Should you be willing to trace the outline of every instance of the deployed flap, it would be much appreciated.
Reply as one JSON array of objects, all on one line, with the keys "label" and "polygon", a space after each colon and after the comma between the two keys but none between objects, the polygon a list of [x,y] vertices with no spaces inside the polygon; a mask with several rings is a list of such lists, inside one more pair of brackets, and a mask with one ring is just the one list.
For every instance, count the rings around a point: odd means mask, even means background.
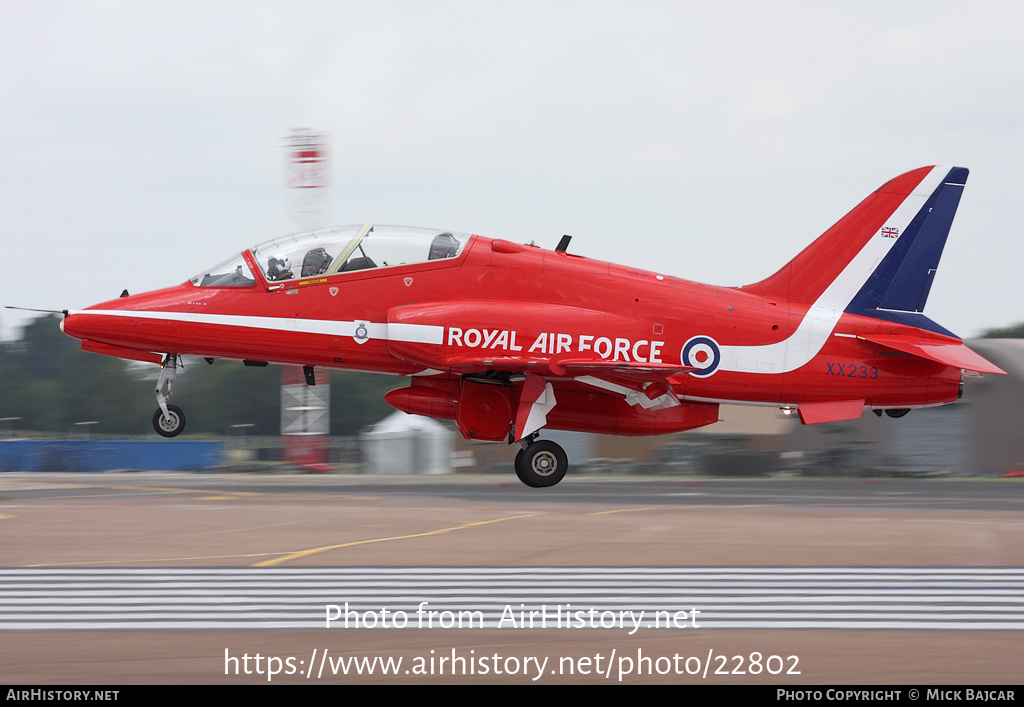
[{"label": "deployed flap", "polygon": [[497,370],[513,372],[530,372],[535,371],[539,374],[573,378],[579,376],[590,375],[620,381],[624,384],[638,384],[665,380],[672,376],[699,369],[678,364],[654,363],[644,363],[595,359],[571,359],[551,360],[545,357],[474,354],[457,354],[439,357],[434,362],[439,368],[447,368],[458,373],[472,373],[484,370]]},{"label": "deployed flap", "polygon": [[1006,374],[1003,370],[988,361],[961,343],[943,342],[928,338],[899,335],[867,335],[860,338],[892,349],[958,368],[985,373]]},{"label": "deployed flap", "polygon": [[660,381],[643,385],[637,385],[631,382],[626,386],[607,379],[607,377],[581,376],[575,379],[581,383],[620,394],[629,406],[640,405],[643,409],[656,410],[678,406],[680,402],[667,381]]},{"label": "deployed flap", "polygon": [[664,380],[674,375],[700,369],[680,364],[658,363],[641,363],[595,359],[562,359],[550,361],[550,370],[557,375],[565,375],[574,377],[585,375],[614,378],[639,382],[648,382]]},{"label": "deployed flap", "polygon": [[643,409],[656,410],[676,406],[680,403],[672,388],[671,378],[678,374],[698,369],[678,364],[618,362],[614,361],[577,359],[562,359],[550,363],[551,370],[557,374],[571,376],[579,382],[623,395],[629,405],[640,405]]},{"label": "deployed flap", "polygon": [[486,370],[495,370],[513,372],[521,372],[541,369],[542,373],[548,373],[548,364],[547,360],[522,356],[514,356],[470,354],[455,354],[436,357],[433,361],[434,367],[442,369],[449,369],[456,373],[474,373]]},{"label": "deployed flap", "polygon": [[811,424],[860,418],[865,405],[865,399],[854,400],[821,402],[809,403],[799,403],[798,408],[799,415],[803,424]]}]

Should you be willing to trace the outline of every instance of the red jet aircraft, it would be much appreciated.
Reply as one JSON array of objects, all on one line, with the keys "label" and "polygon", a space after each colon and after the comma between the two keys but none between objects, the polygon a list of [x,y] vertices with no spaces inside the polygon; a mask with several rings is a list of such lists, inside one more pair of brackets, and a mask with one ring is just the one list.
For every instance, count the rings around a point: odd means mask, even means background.
[{"label": "red jet aircraft", "polygon": [[899,418],[910,409],[948,404],[959,398],[965,371],[1003,373],[922,313],[968,173],[967,169],[925,166],[885,183],[774,275],[745,287],[714,287],[566,253],[567,236],[555,251],[456,232],[374,225],[341,227],[285,237],[251,248],[177,286],[117,299],[67,314],[60,326],[88,351],[161,364],[154,427],[163,436],[179,435],[186,421],[181,410],[167,402],[181,355],[304,366],[309,385],[316,366],[408,375],[412,384],[388,393],[386,402],[403,411],[455,421],[465,438],[521,444],[514,470],[525,484],[539,488],[559,483],[568,467],[565,451],[552,441],[536,439],[542,428],[627,435],[675,433],[717,422],[720,403],[747,403],[796,410],[805,424],[858,418],[865,408]]}]

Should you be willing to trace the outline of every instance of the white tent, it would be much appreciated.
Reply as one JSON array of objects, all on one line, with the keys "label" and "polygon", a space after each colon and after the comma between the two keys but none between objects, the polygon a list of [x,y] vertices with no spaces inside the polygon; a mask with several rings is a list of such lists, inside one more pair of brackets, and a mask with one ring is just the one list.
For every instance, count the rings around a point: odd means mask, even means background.
[{"label": "white tent", "polygon": [[364,462],[363,469],[365,473],[388,474],[442,474],[451,472],[451,456],[454,449],[454,433],[438,422],[430,418],[397,411],[385,419],[365,429],[360,435],[360,444]]}]

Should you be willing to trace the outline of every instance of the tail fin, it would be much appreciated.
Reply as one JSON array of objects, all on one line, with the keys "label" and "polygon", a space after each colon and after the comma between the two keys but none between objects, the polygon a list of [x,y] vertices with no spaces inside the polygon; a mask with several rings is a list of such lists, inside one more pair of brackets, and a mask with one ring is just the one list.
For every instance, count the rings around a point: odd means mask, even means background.
[{"label": "tail fin", "polygon": [[968,170],[960,167],[935,166],[917,169],[891,180],[868,197],[774,275],[760,282],[741,288],[746,291],[902,323],[948,335],[953,335],[922,315],[943,248],[967,178]]}]

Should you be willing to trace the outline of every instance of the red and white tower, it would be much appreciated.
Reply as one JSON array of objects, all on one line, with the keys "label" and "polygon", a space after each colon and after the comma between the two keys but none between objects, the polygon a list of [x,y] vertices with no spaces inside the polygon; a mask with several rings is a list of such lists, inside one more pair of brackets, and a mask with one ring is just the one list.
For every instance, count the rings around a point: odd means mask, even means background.
[{"label": "red and white tower", "polygon": [[[328,374],[321,368],[311,368],[306,371],[296,366],[283,366],[282,370],[281,417],[282,449],[284,460],[314,469],[329,462],[329,428],[330,388]],[[327,191],[330,180],[330,170],[327,134],[305,129],[297,129],[284,139],[285,153],[285,184],[294,197],[288,213],[300,231],[314,230],[328,226]]]},{"label": "red and white tower", "polygon": [[330,181],[329,143],[327,134],[307,129],[297,129],[284,139],[286,158],[286,168],[285,181],[286,187],[293,191],[294,199],[289,209],[289,215],[301,231],[308,231],[328,226],[327,191]]}]

